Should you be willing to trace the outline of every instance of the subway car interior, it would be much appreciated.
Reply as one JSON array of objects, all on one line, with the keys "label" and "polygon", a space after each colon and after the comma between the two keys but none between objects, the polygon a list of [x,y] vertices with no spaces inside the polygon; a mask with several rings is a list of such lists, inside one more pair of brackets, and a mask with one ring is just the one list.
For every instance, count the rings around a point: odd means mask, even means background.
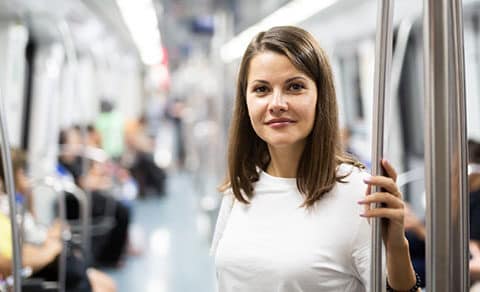
[{"label": "subway car interior", "polygon": [[[395,167],[406,206],[405,227],[414,268],[422,280],[422,291],[480,291],[480,242],[469,238],[480,221],[472,216],[480,211],[480,185],[475,175],[480,174],[480,0],[398,0],[267,0],[0,0],[0,112],[2,153],[0,208],[0,291],[217,292],[215,260],[209,252],[222,198],[219,188],[227,175],[227,147],[236,91],[237,76],[243,51],[257,32],[281,25],[296,25],[310,32],[327,53],[332,66],[339,109],[339,125],[343,148],[365,165],[368,173],[376,168],[374,123],[379,122],[375,105],[377,74],[380,2],[392,3],[392,33],[389,71],[383,122],[382,153]],[[460,67],[447,66],[443,73],[460,72],[460,90],[449,83],[446,90],[461,101],[450,101],[438,120],[450,120],[450,115],[460,104],[457,127],[447,129],[446,134],[461,138],[447,138],[447,152],[440,153],[437,133],[443,126],[428,121],[435,98],[427,100],[430,71],[440,67],[429,66],[437,46],[427,47],[427,33],[433,41],[434,26],[426,20],[432,2],[442,3],[452,15],[460,15],[460,19],[446,17],[447,39],[454,34],[454,23],[459,23],[461,56]],[[449,168],[445,173],[452,176],[446,196],[448,214],[439,211],[431,180],[443,180],[436,171],[443,167],[443,160]],[[446,249],[452,252],[442,259],[436,253],[442,234],[453,237],[461,233],[462,240],[449,239]],[[466,279],[467,283],[459,288],[450,282],[441,288],[444,279],[455,282]],[[442,268],[445,264],[450,274],[442,276]]]}]

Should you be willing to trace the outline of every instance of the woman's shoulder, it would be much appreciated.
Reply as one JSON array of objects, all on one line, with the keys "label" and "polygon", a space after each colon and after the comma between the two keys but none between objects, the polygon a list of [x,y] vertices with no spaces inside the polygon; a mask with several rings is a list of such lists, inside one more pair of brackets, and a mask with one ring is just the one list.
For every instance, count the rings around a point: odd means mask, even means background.
[{"label": "woman's shoulder", "polygon": [[337,176],[341,177],[345,177],[341,181],[350,182],[359,181],[363,181],[363,179],[371,175],[366,171],[358,166],[351,164],[347,163],[343,163],[338,166],[337,171]]},{"label": "woman's shoulder", "polygon": [[341,180],[336,184],[336,188],[337,192],[348,194],[353,194],[357,199],[364,196],[367,186],[363,180],[371,175],[363,169],[353,165],[345,163],[338,166],[337,175]]},{"label": "woman's shoulder", "polygon": [[233,190],[231,186],[227,186],[229,187],[225,187],[220,190],[220,193],[221,197],[225,197],[234,196]]}]

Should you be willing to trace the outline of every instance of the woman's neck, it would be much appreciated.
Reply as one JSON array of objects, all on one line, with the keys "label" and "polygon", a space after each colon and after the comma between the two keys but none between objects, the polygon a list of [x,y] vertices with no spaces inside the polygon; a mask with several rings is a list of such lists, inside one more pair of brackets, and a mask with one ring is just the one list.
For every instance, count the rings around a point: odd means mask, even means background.
[{"label": "woman's neck", "polygon": [[300,145],[296,145],[285,147],[276,147],[268,146],[271,159],[270,163],[267,167],[266,172],[270,175],[278,177],[291,178],[296,178],[297,174],[298,165],[304,148],[304,144]]}]

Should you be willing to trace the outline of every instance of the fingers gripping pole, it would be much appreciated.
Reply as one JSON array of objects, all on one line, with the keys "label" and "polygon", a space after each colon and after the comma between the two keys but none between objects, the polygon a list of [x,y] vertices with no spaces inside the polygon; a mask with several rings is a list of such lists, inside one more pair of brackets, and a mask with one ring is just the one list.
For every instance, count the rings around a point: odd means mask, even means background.
[{"label": "fingers gripping pole", "polygon": [[[385,105],[390,97],[390,82],[393,39],[393,29],[392,25],[393,19],[393,0],[378,0],[378,6],[376,44],[375,75],[373,112],[372,147],[372,175],[382,175],[381,160],[383,156],[384,136],[384,115]],[[371,268],[370,285],[370,291],[375,292],[385,291],[385,278],[382,262],[382,239],[381,220],[375,217],[372,222]],[[380,191],[376,187],[372,187],[372,192]]]}]

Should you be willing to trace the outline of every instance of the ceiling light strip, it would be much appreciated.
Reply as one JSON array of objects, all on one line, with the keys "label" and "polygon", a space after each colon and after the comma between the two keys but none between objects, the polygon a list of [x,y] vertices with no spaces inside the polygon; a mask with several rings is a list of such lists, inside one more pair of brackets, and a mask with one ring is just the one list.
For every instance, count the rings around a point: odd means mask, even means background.
[{"label": "ceiling light strip", "polygon": [[126,24],[139,51],[142,61],[147,65],[152,65],[160,63],[162,57],[161,42],[161,38],[158,26],[158,22],[152,0],[116,0],[118,6]]},{"label": "ceiling light strip", "polygon": [[294,0],[283,6],[256,24],[250,27],[222,46],[220,52],[221,57],[224,62],[230,62],[240,57],[248,44],[255,35],[260,32],[268,29],[274,26],[283,25],[295,25],[307,19],[324,9],[329,7],[339,0]]}]

